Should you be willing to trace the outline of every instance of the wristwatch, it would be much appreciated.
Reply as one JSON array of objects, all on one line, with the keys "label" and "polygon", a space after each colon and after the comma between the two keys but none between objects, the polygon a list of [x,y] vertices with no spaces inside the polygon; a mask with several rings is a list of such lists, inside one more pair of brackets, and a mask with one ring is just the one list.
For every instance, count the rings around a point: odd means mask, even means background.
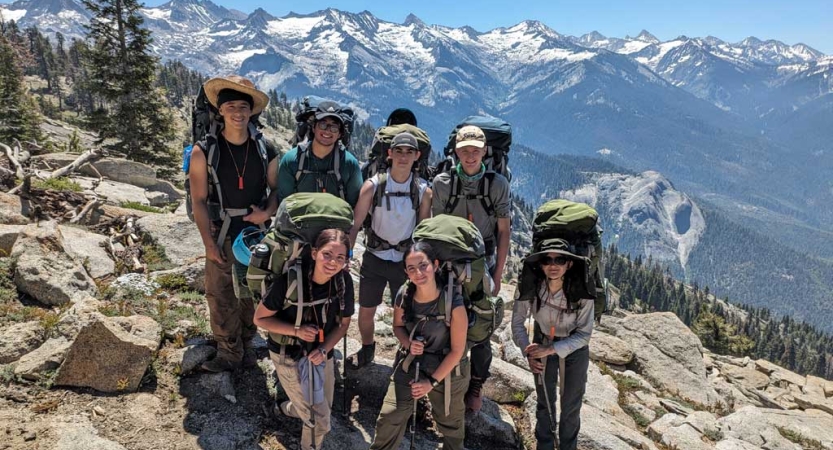
[{"label": "wristwatch", "polygon": [[318,348],[319,352],[326,358],[328,352],[327,351],[324,346],[322,346]]},{"label": "wristwatch", "polygon": [[428,374],[427,379],[430,381],[432,388],[436,388],[440,383],[440,381],[436,380],[433,376],[429,375]]}]

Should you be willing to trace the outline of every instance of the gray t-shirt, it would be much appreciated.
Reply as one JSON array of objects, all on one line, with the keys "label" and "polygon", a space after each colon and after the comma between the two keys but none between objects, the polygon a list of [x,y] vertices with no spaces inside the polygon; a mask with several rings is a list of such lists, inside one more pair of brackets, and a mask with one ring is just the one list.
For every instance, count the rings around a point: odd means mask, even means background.
[{"label": "gray t-shirt", "polygon": [[[458,178],[461,188],[459,201],[454,209],[450,214],[468,219],[470,218],[486,241],[495,241],[498,218],[509,218],[511,212],[509,194],[509,181],[503,176],[497,173],[486,174],[479,181],[465,181]],[[452,192],[452,175],[447,172],[436,175],[433,181],[433,190],[432,211],[434,216],[446,213],[446,206],[449,202]],[[480,199],[468,199],[466,195],[478,195],[481,189],[480,184],[486,176],[490,177],[488,196],[494,206],[494,216],[489,216]]]}]

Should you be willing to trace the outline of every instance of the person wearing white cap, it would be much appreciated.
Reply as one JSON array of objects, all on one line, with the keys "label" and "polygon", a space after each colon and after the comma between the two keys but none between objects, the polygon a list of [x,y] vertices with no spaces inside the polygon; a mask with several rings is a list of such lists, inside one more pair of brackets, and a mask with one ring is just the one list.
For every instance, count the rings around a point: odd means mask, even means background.
[{"label": "person wearing white cap", "polygon": [[[252,116],[261,113],[268,103],[268,96],[257,89],[250,80],[236,75],[209,79],[203,86],[210,104],[218,110],[222,120],[222,131],[195,144],[190,157],[189,179],[194,219],[205,247],[205,288],[212,332],[217,344],[217,357],[201,365],[204,371],[218,372],[256,363],[254,352],[246,345],[257,332],[253,324],[254,306],[252,298],[238,299],[235,290],[232,242],[245,227],[262,225],[267,222],[277,209],[277,155],[269,153],[264,144],[251,133],[257,129],[249,122]],[[267,198],[267,188],[272,189]]]},{"label": "person wearing white cap", "polygon": [[[476,126],[469,125],[459,129],[456,136],[455,150],[458,163],[451,171],[440,173],[434,178],[432,187],[434,195],[432,205],[433,215],[450,214],[468,219],[478,228],[486,245],[486,257],[494,287],[492,295],[496,295],[500,290],[502,276],[509,250],[511,230],[510,214],[509,181],[499,173],[487,170],[483,162],[486,151],[487,140],[484,131]],[[491,346],[488,341],[484,344],[476,345],[471,348],[471,380],[465,397],[467,409],[478,412],[482,405],[481,387],[488,377],[492,358]]]}]

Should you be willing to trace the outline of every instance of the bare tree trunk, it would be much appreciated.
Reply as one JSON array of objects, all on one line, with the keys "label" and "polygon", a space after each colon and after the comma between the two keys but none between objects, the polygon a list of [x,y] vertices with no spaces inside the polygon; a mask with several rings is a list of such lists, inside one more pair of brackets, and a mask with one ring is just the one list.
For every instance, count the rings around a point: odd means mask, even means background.
[{"label": "bare tree trunk", "polygon": [[83,153],[74,161],[70,164],[54,171],[46,178],[55,178],[65,176],[77,170],[85,164],[94,162],[103,157],[106,156],[106,151],[99,149],[94,149]]},{"label": "bare tree trunk", "polygon": [[16,152],[12,150],[12,148],[5,144],[0,143],[0,148],[2,148],[6,156],[9,160],[14,170],[16,177],[20,178],[24,178],[24,170],[21,164],[15,154],[18,153],[19,155],[19,150]]}]

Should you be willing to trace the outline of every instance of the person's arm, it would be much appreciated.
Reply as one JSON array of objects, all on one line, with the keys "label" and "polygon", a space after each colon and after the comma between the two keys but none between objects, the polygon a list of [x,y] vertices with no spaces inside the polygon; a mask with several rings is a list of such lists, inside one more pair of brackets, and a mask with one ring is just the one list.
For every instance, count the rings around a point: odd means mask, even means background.
[{"label": "person's arm", "polygon": [[190,155],[189,183],[190,183],[193,216],[205,248],[206,258],[218,264],[223,264],[225,261],[225,257],[212,236],[210,230],[211,226],[208,209],[208,196],[209,186],[207,160],[204,152],[200,146],[195,144]]},{"label": "person's arm", "polygon": [[345,192],[346,200],[352,207],[356,207],[360,194],[364,180],[363,179],[360,166],[356,158],[351,153],[347,152],[345,159],[348,172],[346,175],[345,186]]},{"label": "person's arm", "polygon": [[516,299],[513,304],[511,324],[512,336],[514,344],[523,351],[529,346],[530,341],[526,327],[526,321],[528,320],[530,313],[532,301],[526,300],[523,301]]},{"label": "person's arm", "polygon": [[497,218],[497,223],[496,238],[497,242],[496,247],[496,263],[494,271],[492,275],[494,283],[492,295],[497,295],[500,291],[502,279],[502,275],[508,255],[510,246],[511,231],[510,227],[511,225],[510,218]]},{"label": "person's arm", "polygon": [[292,167],[295,163],[295,155],[297,155],[297,146],[284,155],[280,160],[276,183],[277,189],[277,200],[279,202],[295,192],[296,185],[295,174],[296,168]]},{"label": "person's arm", "polygon": [[[459,363],[466,350],[466,343],[468,324],[468,319],[465,307],[461,305],[452,310],[450,333],[451,341],[451,349],[437,368],[433,373],[432,376],[436,381],[441,382],[446,378]],[[417,383],[412,383],[411,387],[412,391],[412,395],[416,400],[429,393],[433,388],[431,380],[426,379]]]},{"label": "person's arm", "polygon": [[418,224],[423,220],[427,218],[431,217],[432,211],[433,190],[430,188],[426,188],[423,194],[418,213],[416,224]]},{"label": "person's arm", "polygon": [[269,163],[267,167],[267,183],[270,189],[270,192],[267,198],[266,203],[262,210],[259,205],[249,205],[253,212],[243,217],[244,221],[259,225],[268,221],[274,215],[278,208],[277,179],[278,165],[277,158],[273,158]]},{"label": "person's arm", "polygon": [[431,207],[433,216],[437,216],[445,212],[445,205],[448,200],[448,192],[443,183],[441,175],[437,175],[434,179],[433,184],[433,189]]},{"label": "person's arm", "polygon": [[404,317],[404,308],[402,307],[401,296],[398,296],[394,304],[393,323],[393,330],[395,336],[399,342],[401,347],[410,351],[411,343],[409,334],[405,326]]},{"label": "person's arm", "polygon": [[370,180],[366,180],[362,186],[359,198],[354,209],[354,222],[349,235],[351,244],[355,245],[357,236],[362,227],[372,205],[371,206],[375,192],[375,184]]}]

